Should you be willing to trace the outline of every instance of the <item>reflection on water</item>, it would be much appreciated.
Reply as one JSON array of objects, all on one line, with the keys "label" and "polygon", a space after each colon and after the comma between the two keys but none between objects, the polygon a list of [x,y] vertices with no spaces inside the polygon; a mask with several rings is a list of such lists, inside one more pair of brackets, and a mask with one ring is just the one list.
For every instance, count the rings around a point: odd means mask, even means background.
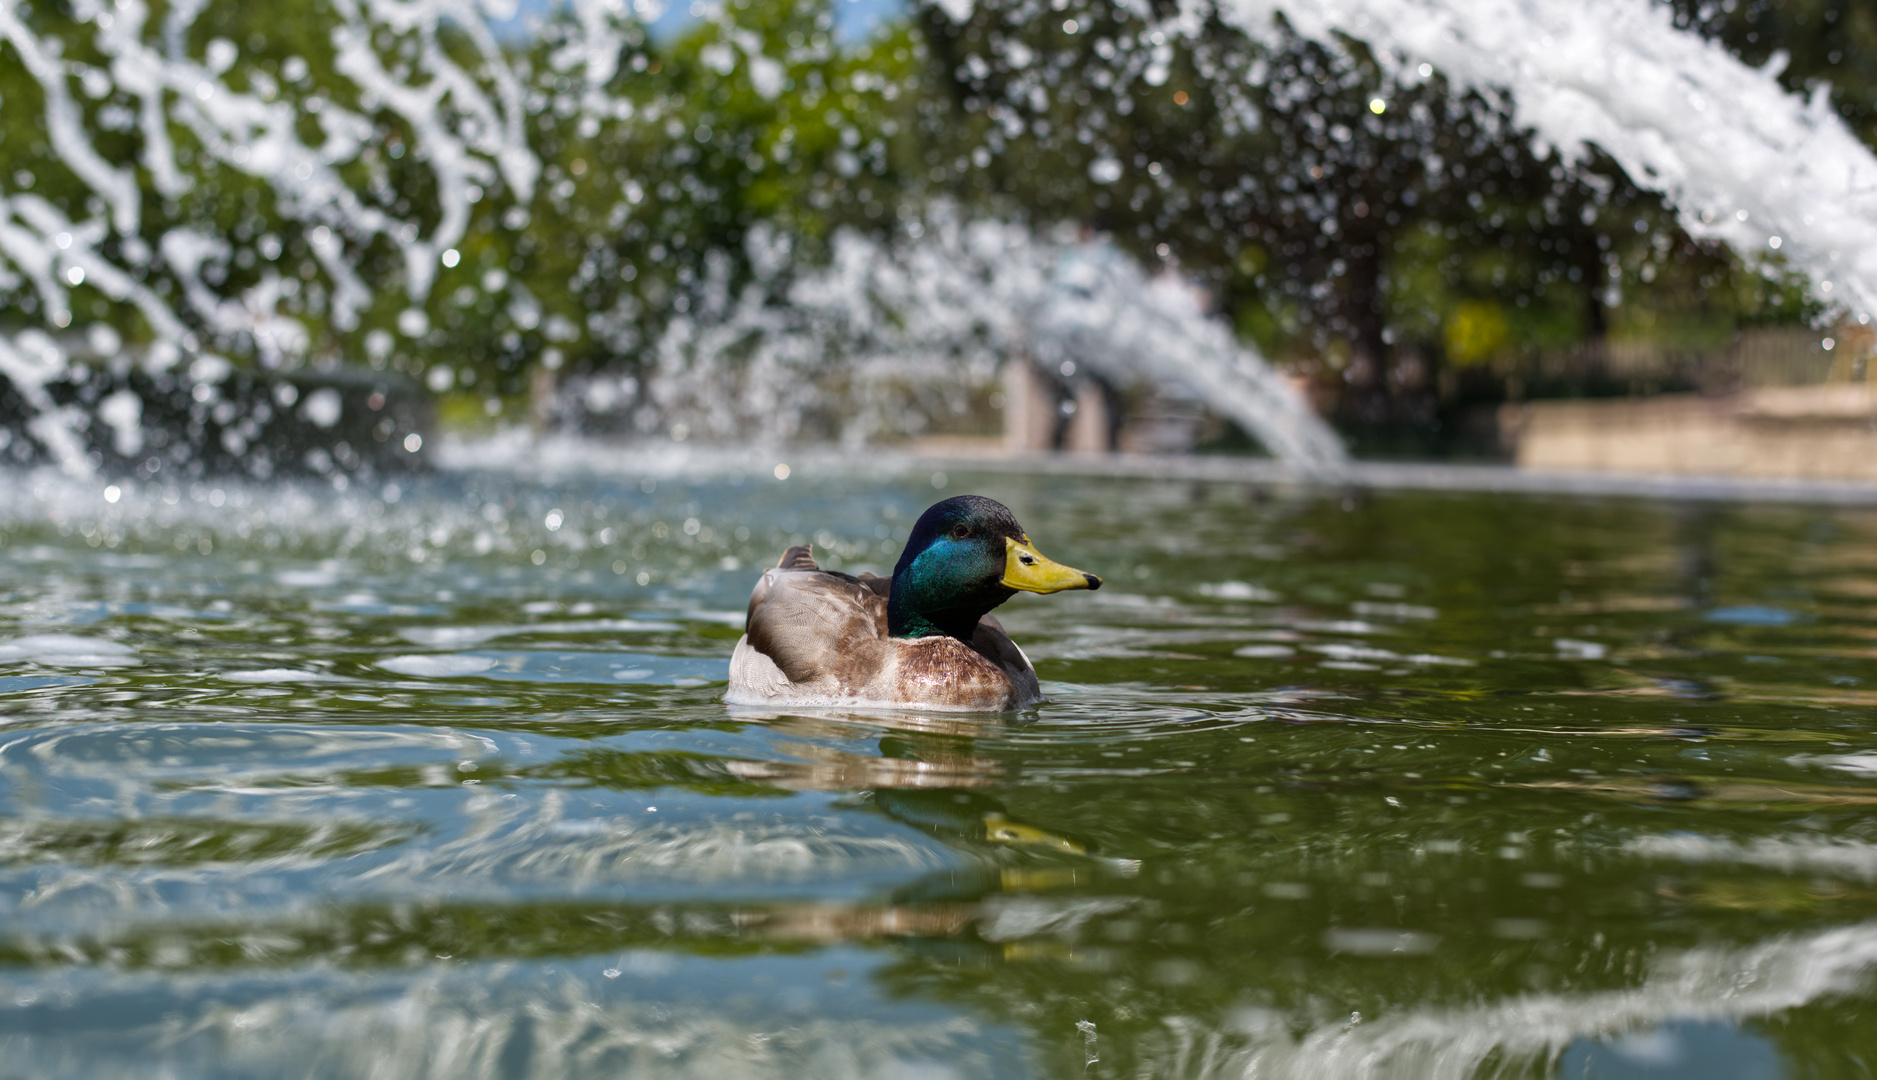
[{"label": "reflection on water", "polygon": [[1108,577],[1102,592],[1010,603],[1000,614],[1041,672],[1051,703],[1022,717],[770,713],[717,703],[752,576],[789,542],[809,542],[841,569],[886,571],[934,487],[798,467],[789,481],[728,466],[714,473],[523,478],[501,470],[443,473],[395,492],[134,488],[112,503],[67,479],[21,478],[0,501],[0,1038],[9,1070],[30,1075],[353,1076],[1465,1077],[1837,1075],[1877,1056],[1871,980],[1877,966],[1877,512],[1422,495],[1300,496],[1229,485],[984,478],[1051,553]]}]

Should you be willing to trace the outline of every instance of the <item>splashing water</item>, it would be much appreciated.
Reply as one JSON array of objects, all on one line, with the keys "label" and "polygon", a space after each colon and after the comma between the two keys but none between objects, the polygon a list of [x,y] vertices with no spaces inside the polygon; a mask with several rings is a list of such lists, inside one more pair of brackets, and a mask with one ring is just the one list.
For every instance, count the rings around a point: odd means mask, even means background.
[{"label": "splashing water", "polygon": [[[117,351],[116,332],[72,304],[72,290],[85,285],[148,325],[145,369],[213,385],[227,376],[231,348],[276,369],[308,362],[319,325],[347,334],[369,313],[394,311],[398,336],[418,340],[431,330],[425,307],[441,267],[454,266],[478,205],[499,206],[505,227],[523,227],[548,175],[526,129],[529,116],[549,110],[589,134],[662,120],[615,90],[626,45],[642,40],[638,13],[617,0],[576,0],[567,7],[572,26],[539,71],[503,48],[490,24],[515,14],[497,0],[341,0],[329,10],[330,77],[295,56],[273,73],[243,62],[240,45],[208,34],[203,0],[153,9],[142,0],[78,0],[70,28],[38,31],[13,4],[0,8],[0,36],[43,95],[46,137],[57,158],[91,196],[73,217],[16,177],[0,195],[0,287],[30,287],[41,325],[0,336],[0,371],[34,413],[28,433],[70,474],[91,471],[79,432],[88,422],[45,391],[71,363],[74,334],[93,352]],[[654,347],[643,402],[701,432],[783,440],[813,431],[808,416],[837,412],[845,442],[884,431],[908,384],[983,377],[1007,356],[1072,357],[1113,378],[1185,381],[1300,470],[1332,473],[1344,455],[1336,440],[1257,355],[1235,341],[1176,280],[1156,280],[1114,249],[1040,238],[1013,224],[956,222],[939,206],[931,229],[892,246],[849,236],[836,241],[833,263],[732,297],[724,281],[693,315],[671,319]],[[1810,274],[1821,297],[1863,314],[1877,305],[1877,163],[1817,92],[1804,101],[1780,89],[1774,68],[1756,70],[1671,24],[1668,9],[1636,0],[1602,0],[1570,11],[1525,0],[1229,0],[1218,11],[1249,34],[1268,34],[1280,12],[1297,31],[1323,40],[1342,32],[1370,41],[1403,82],[1441,73],[1485,93],[1508,92],[1516,119],[1568,155],[1599,146],[1638,181],[1674,199],[1689,232],[1785,259]],[[270,264],[240,288],[226,284],[234,248],[212,221],[152,207],[185,199],[208,173],[262,185],[278,221],[294,228],[316,268],[310,280]],[[386,201],[379,118],[406,128],[423,198]],[[723,65],[746,63],[758,92],[774,94],[780,62],[725,23]],[[1204,12],[1189,7],[1160,26],[1173,35],[1199,33]],[[107,140],[134,133],[140,146],[135,164],[106,153]],[[868,393],[831,403],[830,372]],[[520,286],[485,280],[482,288],[528,306]],[[364,267],[386,250],[396,268],[373,277]],[[366,351],[389,352],[392,335],[377,330]],[[964,0],[942,6],[956,18],[970,11]],[[560,331],[575,338],[596,329],[570,324]],[[88,112],[74,92],[108,105]]]},{"label": "splashing water", "polygon": [[[242,343],[267,367],[296,366],[307,358],[313,321],[349,332],[372,305],[398,302],[366,284],[358,268],[374,244],[387,244],[401,256],[399,331],[415,338],[429,328],[420,306],[467,230],[471,205],[499,189],[522,214],[542,169],[522,130],[527,111],[521,80],[489,28],[489,18],[513,15],[512,5],[445,0],[408,4],[343,1],[332,5],[331,62],[341,87],[315,85],[305,58],[289,57],[276,75],[238,62],[241,50],[227,38],[212,37],[198,56],[188,45],[208,4],[195,0],[162,8],[154,42],[145,29],[157,14],[142,0],[82,0],[72,6],[77,25],[64,35],[34,33],[14,4],[0,5],[0,35],[43,94],[47,138],[58,159],[91,194],[88,217],[69,218],[50,200],[21,189],[0,193],[0,288],[29,284],[46,327],[0,337],[0,369],[38,414],[30,430],[69,474],[91,471],[75,432],[84,422],[62,414],[43,390],[70,362],[71,343],[45,331],[81,330],[70,292],[82,284],[136,311],[152,333],[141,366],[156,375],[191,359],[182,377],[199,384],[218,384],[231,369],[217,343]],[[306,287],[282,266],[262,265],[256,283],[240,289],[222,288],[235,251],[211,221],[148,221],[145,199],[183,200],[211,173],[265,184],[278,220],[297,229],[319,271]],[[601,94],[622,46],[626,11],[606,0],[574,4],[582,42],[555,55],[556,106],[596,123],[629,117],[631,104]],[[432,196],[425,207],[396,214],[358,191],[384,184],[372,113],[387,113],[410,128]],[[142,142],[137,162],[114,162],[98,147],[104,137],[134,130]],[[74,82],[92,99],[112,98],[92,130],[70,89]],[[101,321],[88,327],[92,351],[116,352],[116,331]],[[479,64],[467,68],[444,40],[445,30],[468,42]],[[270,234],[258,244],[269,263],[279,257],[282,240]],[[145,280],[156,265],[178,289],[154,288]],[[176,147],[171,128],[186,131],[193,145],[186,156]],[[12,186],[30,188],[34,179],[22,172]],[[338,103],[341,95],[357,99],[358,111]]]},{"label": "splashing water", "polygon": [[[1506,91],[1515,120],[1567,155],[1583,155],[1592,145],[1609,154],[1637,184],[1664,193],[1679,209],[1681,224],[1694,236],[1723,240],[1745,256],[1775,252],[1809,275],[1823,299],[1863,316],[1877,311],[1877,160],[1832,108],[1823,83],[1806,99],[1788,93],[1777,83],[1784,59],[1753,69],[1715,43],[1675,28],[1670,6],[1638,0],[1595,0],[1562,6],[1533,0],[1221,0],[1219,14],[1253,37],[1270,35],[1279,14],[1299,33],[1325,42],[1342,32],[1368,42],[1405,83],[1430,77],[1434,68],[1456,83],[1490,94]],[[1198,34],[1202,25],[1190,8],[1165,24],[1163,33]],[[968,9],[962,3],[946,5],[956,15]]]}]

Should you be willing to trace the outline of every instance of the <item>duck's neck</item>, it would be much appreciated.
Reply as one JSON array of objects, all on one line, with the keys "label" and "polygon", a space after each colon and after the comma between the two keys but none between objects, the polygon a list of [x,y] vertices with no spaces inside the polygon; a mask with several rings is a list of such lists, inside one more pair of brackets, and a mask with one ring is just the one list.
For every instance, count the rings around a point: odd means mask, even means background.
[{"label": "duck's neck", "polygon": [[975,608],[928,611],[913,606],[911,602],[900,600],[896,586],[888,601],[889,635],[898,638],[919,638],[935,636],[948,636],[967,641],[971,639],[979,621],[994,605]]},{"label": "duck's neck", "polygon": [[946,576],[919,573],[918,563],[895,572],[888,600],[888,633],[895,638],[918,638],[943,635],[970,642],[980,619],[1015,593],[995,583],[975,588],[965,587]]}]

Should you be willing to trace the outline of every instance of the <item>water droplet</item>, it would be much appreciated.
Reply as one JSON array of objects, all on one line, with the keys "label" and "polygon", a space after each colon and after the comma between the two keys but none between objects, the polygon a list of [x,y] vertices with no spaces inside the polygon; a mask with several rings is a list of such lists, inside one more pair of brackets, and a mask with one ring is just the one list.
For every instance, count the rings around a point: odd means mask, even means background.
[{"label": "water droplet", "polygon": [[398,330],[404,336],[408,338],[420,337],[429,330],[429,320],[427,314],[419,308],[409,308],[399,314],[397,321]]}]

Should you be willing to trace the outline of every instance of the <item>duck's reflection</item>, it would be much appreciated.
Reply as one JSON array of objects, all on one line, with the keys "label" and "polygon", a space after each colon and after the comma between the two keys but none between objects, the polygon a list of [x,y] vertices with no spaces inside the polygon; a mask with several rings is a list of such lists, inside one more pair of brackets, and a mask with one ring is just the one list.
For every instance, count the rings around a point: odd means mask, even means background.
[{"label": "duck's reflection", "polygon": [[852,737],[856,728],[886,729],[899,732],[967,738],[1002,733],[1034,722],[1035,713],[940,713],[893,709],[829,709],[810,712],[786,712],[743,706],[725,706],[726,713],[733,720],[766,724],[787,730],[820,736]]},{"label": "duck's reflection", "polygon": [[[870,805],[888,816],[942,838],[1082,856],[1092,855],[1092,844],[1056,830],[1015,819],[1001,801],[983,791],[1010,779],[1006,762],[974,753],[976,736],[1005,731],[1008,720],[994,714],[982,717],[948,717],[912,712],[877,711],[806,716],[735,709],[739,719],[761,720],[790,739],[787,747],[795,760],[732,760],[725,767],[738,778],[795,790],[865,792]],[[885,729],[873,754],[844,749],[837,743],[852,740],[856,725]]]},{"label": "duck's reflection", "polygon": [[[1003,729],[1000,716],[944,716],[907,711],[837,712],[809,715],[734,708],[729,711],[736,720],[764,723],[783,737],[790,760],[742,760],[727,762],[728,771],[740,778],[794,790],[843,791],[928,788],[979,788],[994,785],[1005,777],[1004,762],[975,754],[974,738]],[[873,752],[859,752],[843,747],[868,729],[885,730]]]}]

